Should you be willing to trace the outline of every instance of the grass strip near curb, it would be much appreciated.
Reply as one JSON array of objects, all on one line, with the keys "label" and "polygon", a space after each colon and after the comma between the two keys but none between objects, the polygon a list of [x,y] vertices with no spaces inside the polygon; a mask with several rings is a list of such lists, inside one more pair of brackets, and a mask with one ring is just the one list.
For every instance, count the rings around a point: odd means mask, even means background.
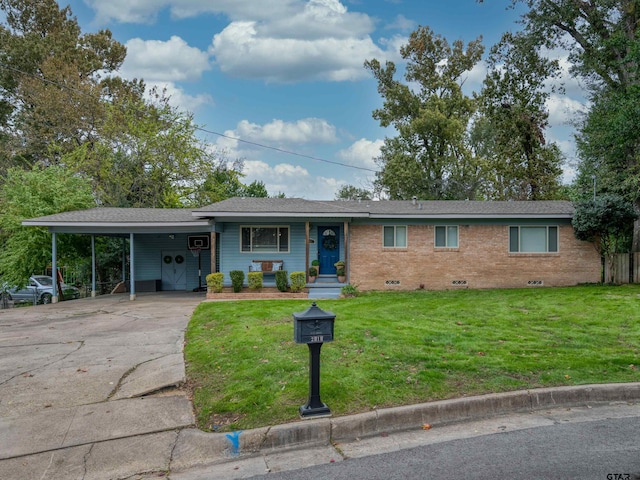
[{"label": "grass strip near curb", "polygon": [[[381,408],[479,394],[566,385],[640,381],[640,285],[530,289],[390,292],[367,293],[355,298],[318,301],[318,307],[336,314],[334,341],[323,345],[321,355],[321,397],[336,417]],[[297,420],[299,406],[305,404],[309,393],[309,348],[293,341],[293,312],[302,312],[312,304],[310,300],[207,302],[197,306],[186,333],[185,358],[199,428],[210,432],[253,428]]]}]

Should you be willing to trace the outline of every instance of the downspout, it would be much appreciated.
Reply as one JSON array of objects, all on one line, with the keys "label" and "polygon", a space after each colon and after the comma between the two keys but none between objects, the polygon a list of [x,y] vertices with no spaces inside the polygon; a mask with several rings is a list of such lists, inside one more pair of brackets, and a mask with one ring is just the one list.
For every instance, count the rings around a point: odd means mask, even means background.
[{"label": "downspout", "polygon": [[58,294],[57,281],[57,239],[56,234],[54,231],[52,234],[52,303],[58,303],[59,298]]},{"label": "downspout", "polygon": [[133,301],[136,299],[135,286],[135,276],[134,271],[135,261],[134,234],[130,232],[130,243],[129,247],[130,253],[130,300]]}]

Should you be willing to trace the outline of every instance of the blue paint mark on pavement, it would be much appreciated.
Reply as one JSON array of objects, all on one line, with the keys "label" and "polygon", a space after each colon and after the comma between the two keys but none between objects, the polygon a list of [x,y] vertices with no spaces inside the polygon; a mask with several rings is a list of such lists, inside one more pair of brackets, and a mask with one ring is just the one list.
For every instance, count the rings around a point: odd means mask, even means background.
[{"label": "blue paint mark on pavement", "polygon": [[231,454],[234,455],[239,455],[239,438],[242,431],[237,431],[227,434],[226,433],[226,438],[230,441],[232,446],[231,450]]}]

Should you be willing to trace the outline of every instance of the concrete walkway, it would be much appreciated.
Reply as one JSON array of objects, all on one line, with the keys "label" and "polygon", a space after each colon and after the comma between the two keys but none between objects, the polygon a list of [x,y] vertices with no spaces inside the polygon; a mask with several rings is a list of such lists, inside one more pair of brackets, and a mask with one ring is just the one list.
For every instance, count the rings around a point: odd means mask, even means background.
[{"label": "concrete walkway", "polygon": [[[640,403],[640,383],[555,388],[473,397],[369,412],[355,416],[319,419],[232,433],[206,433],[196,430],[191,403],[179,386],[185,381],[183,353],[184,332],[195,307],[204,299],[204,293],[142,294],[132,303],[126,295],[107,296],[48,305],[0,311],[0,479],[158,479],[187,480],[217,478],[241,478],[277,470],[340,460],[355,452],[361,440],[402,432],[422,432],[425,424],[436,427],[514,413],[575,406],[584,408],[621,402],[634,406]],[[314,447],[306,457],[299,452]]]}]

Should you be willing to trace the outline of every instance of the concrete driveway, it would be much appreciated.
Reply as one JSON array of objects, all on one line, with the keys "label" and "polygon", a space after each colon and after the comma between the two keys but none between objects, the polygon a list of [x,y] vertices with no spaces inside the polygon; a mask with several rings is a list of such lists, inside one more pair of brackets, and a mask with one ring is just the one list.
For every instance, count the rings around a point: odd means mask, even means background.
[{"label": "concrete driveway", "polygon": [[184,332],[195,307],[206,298],[204,293],[165,292],[156,294],[141,294],[132,303],[126,294],[63,302],[57,304],[0,310],[0,464],[0,479],[48,478],[125,478],[128,472],[164,471],[180,429],[194,424],[192,407],[185,393],[176,387],[185,380],[183,353]]}]

